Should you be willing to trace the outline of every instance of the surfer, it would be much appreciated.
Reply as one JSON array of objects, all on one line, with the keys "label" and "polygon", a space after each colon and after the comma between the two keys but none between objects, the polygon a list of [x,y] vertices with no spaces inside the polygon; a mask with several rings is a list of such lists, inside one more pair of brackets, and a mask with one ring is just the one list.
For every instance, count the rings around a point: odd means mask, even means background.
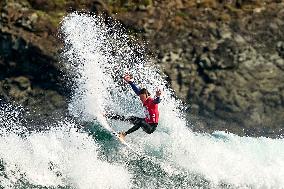
[{"label": "surfer", "polygon": [[125,116],[109,114],[105,116],[113,119],[132,122],[131,123],[135,125],[134,126],[125,132],[120,132],[119,135],[120,138],[124,139],[126,135],[127,135],[141,128],[147,133],[149,134],[153,133],[156,129],[158,124],[159,116],[158,104],[159,104],[161,100],[160,97],[162,93],[163,92],[159,89],[157,90],[154,99],[153,97],[152,99],[150,94],[146,88],[141,89],[134,84],[133,80],[129,74],[126,74],[123,78],[132,88],[135,93],[139,96],[144,108],[145,117],[143,118],[136,117],[132,116],[128,118],[123,117]]}]

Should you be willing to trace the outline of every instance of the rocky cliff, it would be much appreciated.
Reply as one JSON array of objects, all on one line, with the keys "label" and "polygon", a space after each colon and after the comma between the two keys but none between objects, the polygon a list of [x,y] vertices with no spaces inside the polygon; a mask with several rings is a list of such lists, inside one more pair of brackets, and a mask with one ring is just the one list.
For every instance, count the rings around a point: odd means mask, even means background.
[{"label": "rocky cliff", "polygon": [[141,1],[131,0],[104,1],[26,0],[7,0],[1,1],[0,30],[0,93],[2,99],[19,102],[33,111],[43,114],[50,115],[56,112],[62,113],[66,112],[66,100],[70,92],[62,78],[63,69],[58,58],[61,43],[57,33],[58,25],[61,19],[68,11],[81,10],[112,16],[121,21],[129,33],[142,40],[148,41],[149,53],[165,73],[171,86],[176,92],[177,96],[189,105],[188,113],[192,120],[195,116],[201,116],[196,125],[196,130],[212,131],[216,129],[228,130],[240,134],[256,134],[271,136],[275,136],[281,133],[284,125],[284,3],[280,0],[259,1],[255,0],[170,0],[158,1],[146,0]]}]

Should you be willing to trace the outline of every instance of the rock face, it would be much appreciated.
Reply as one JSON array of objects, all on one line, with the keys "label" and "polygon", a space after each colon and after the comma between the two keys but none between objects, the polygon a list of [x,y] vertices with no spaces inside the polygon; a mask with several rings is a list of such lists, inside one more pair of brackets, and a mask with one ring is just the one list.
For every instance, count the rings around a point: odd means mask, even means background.
[{"label": "rock face", "polygon": [[8,0],[0,2],[0,99],[5,101],[19,104],[27,108],[32,113],[31,117],[35,117],[41,115],[49,117],[60,116],[67,114],[67,99],[70,93],[70,89],[66,86],[68,78],[64,77],[64,67],[59,60],[60,49],[62,46],[57,30],[60,22],[64,15],[69,11],[84,9],[90,11],[95,11],[102,14],[107,8],[99,1],[84,1],[73,1],[25,0]]},{"label": "rock face", "polygon": [[7,101],[17,102],[23,105],[32,111],[43,114],[48,114],[56,110],[54,109],[65,111],[66,108],[65,97],[61,95],[64,94],[64,89],[61,89],[62,82],[59,69],[60,65],[57,60],[58,50],[55,46],[58,43],[54,37],[52,37],[56,30],[52,23],[38,12],[32,9],[27,1],[20,1],[16,2],[12,1],[6,1],[6,3],[2,2],[1,7],[0,26],[0,86],[1,96]]},{"label": "rock face", "polygon": [[129,30],[130,34],[149,42],[149,52],[155,52],[157,63],[165,73],[171,86],[175,91],[178,97],[189,104],[189,115],[197,115],[206,117],[204,124],[199,129],[210,131],[217,129],[227,130],[240,134],[248,134],[257,133],[268,136],[280,134],[284,124],[284,2],[277,0],[256,1],[244,0],[223,1],[211,0],[198,1],[194,0],[135,1],[131,0],[102,2],[104,1],[51,1],[43,0],[15,1],[10,0],[0,3],[0,96],[10,101],[16,101],[34,110],[48,115],[55,110],[66,111],[66,99],[69,93],[61,76],[62,66],[57,59],[60,49],[60,40],[56,36],[56,30],[60,20],[68,10],[83,9],[90,11],[112,16],[121,21]]}]

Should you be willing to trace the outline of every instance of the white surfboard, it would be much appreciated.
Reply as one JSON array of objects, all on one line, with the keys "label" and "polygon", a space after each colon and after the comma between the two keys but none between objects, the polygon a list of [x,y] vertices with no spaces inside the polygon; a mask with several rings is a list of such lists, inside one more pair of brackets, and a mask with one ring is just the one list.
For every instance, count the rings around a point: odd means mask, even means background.
[{"label": "white surfboard", "polygon": [[114,136],[124,145],[128,148],[133,152],[138,155],[141,156],[141,154],[133,149],[133,147],[131,147],[131,145],[126,142],[123,138],[119,136],[119,133],[114,130],[108,123],[105,117],[102,114],[97,116],[97,120],[101,123],[103,127],[107,130]]}]

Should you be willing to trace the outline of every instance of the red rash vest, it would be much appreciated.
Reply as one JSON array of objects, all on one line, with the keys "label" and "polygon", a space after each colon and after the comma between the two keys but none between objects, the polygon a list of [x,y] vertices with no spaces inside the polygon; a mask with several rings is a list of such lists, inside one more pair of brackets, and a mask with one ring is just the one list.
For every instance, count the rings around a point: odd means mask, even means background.
[{"label": "red rash vest", "polygon": [[[154,99],[150,97],[143,103],[144,108],[145,107],[144,111],[146,116],[145,119],[146,122],[150,124],[150,123],[154,123],[157,124],[159,119],[158,102],[159,104],[161,100],[160,97],[156,96]],[[135,85],[132,81],[127,82],[130,84],[135,93],[139,96],[140,92],[140,88]]]},{"label": "red rash vest", "polygon": [[145,116],[145,121],[148,123],[158,123],[159,118],[159,114],[158,105],[157,103],[154,103],[154,99],[150,97],[144,102],[143,106],[145,107],[144,113],[145,111],[146,118]]}]

